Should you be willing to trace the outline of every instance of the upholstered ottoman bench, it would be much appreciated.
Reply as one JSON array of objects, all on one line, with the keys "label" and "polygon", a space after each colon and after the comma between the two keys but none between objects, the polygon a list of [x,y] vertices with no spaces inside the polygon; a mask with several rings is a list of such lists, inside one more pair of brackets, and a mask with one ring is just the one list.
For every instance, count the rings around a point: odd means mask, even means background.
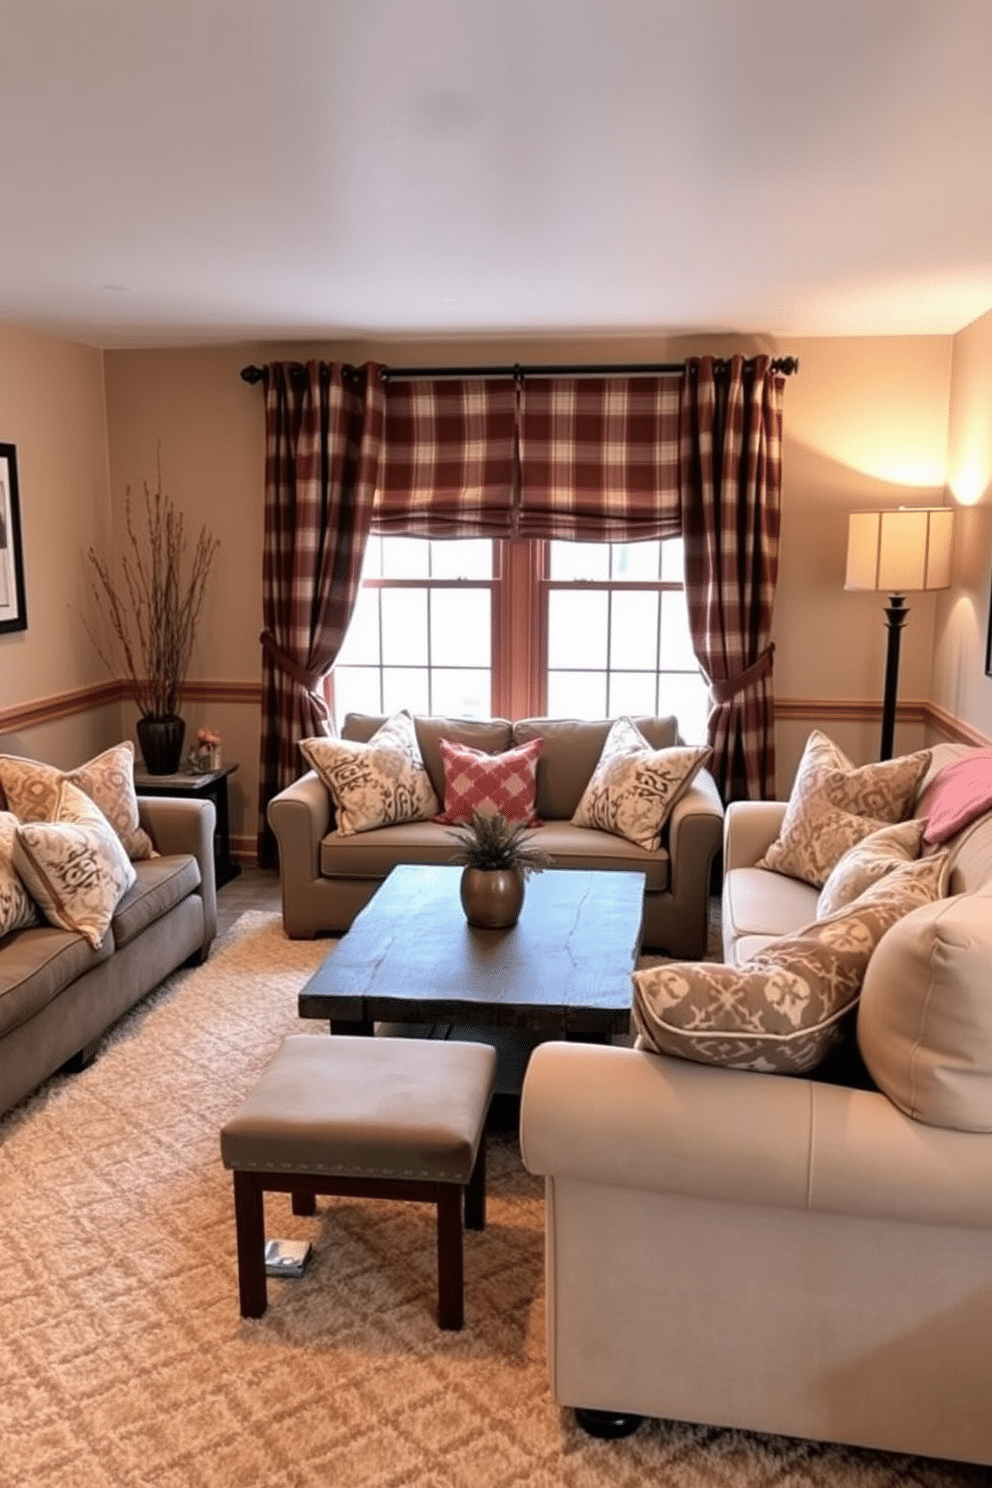
[{"label": "upholstered ottoman bench", "polygon": [[432,1202],[437,1205],[438,1319],[440,1328],[457,1330],[463,1326],[463,1195],[465,1226],[481,1231],[485,1223],[485,1121],[495,1083],[497,1055],[487,1044],[414,1039],[295,1035],[287,1037],[234,1117],[224,1125],[220,1138],[222,1161],[233,1174],[241,1316],[258,1318],[267,1310],[263,1194],[274,1191],[291,1193],[294,1214],[314,1214],[316,1194]]}]

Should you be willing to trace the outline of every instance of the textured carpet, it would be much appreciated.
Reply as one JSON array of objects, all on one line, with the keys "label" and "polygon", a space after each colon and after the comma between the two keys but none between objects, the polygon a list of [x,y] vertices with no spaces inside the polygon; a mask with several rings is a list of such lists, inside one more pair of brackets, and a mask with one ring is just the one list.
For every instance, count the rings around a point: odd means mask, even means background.
[{"label": "textured carpet", "polygon": [[299,1031],[294,995],[328,946],[287,942],[275,915],[244,915],[204,967],[175,976],[117,1027],[89,1071],[55,1079],[0,1123],[0,1207],[4,1264],[0,1272],[0,1483],[5,1488],[309,1488],[394,1488],[477,1488],[677,1485],[681,1488],[784,1488],[802,1484],[857,1488],[902,1484],[952,1488],[986,1481],[980,1470],[734,1432],[651,1421],[626,1440],[606,1444],[585,1437],[549,1397],[544,1359],[542,1185],[523,1171],[513,1132],[492,1139],[488,1229],[466,1237],[466,1330],[442,1335],[436,1328],[433,1212],[423,1206],[321,1199],[315,1219],[294,1218],[284,1197],[267,1200],[268,1233],[312,1238],[316,1254],[303,1281],[270,1281],[270,1306],[264,1319],[245,1323],[238,1314],[230,1182],[219,1161],[218,1132],[286,1031]]}]

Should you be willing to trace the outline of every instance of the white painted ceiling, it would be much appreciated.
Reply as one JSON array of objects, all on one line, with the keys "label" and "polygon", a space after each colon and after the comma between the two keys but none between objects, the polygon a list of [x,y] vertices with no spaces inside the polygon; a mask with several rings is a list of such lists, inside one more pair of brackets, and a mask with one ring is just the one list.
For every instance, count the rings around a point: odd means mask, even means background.
[{"label": "white painted ceiling", "polygon": [[294,338],[720,332],[802,335],[952,333],[992,307],[992,0],[0,0],[0,319],[110,347]]}]

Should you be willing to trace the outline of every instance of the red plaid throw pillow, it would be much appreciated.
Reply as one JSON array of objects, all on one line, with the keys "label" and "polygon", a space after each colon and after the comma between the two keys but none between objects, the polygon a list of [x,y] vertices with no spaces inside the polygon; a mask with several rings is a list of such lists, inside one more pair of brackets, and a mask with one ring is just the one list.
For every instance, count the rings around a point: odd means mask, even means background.
[{"label": "red plaid throw pillow", "polygon": [[434,820],[451,824],[470,822],[476,812],[486,815],[502,814],[508,821],[522,821],[530,825],[540,824],[535,812],[537,763],[544,744],[543,738],[537,738],[521,746],[501,753],[491,754],[442,738],[439,742],[444,768],[444,809]]}]

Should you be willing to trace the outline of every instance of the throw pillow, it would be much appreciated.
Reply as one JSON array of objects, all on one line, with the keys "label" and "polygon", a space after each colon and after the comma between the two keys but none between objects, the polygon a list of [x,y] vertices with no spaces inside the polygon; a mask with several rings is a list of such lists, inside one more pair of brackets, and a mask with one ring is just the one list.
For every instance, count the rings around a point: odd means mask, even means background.
[{"label": "throw pillow", "polygon": [[919,856],[924,824],[920,819],[912,819],[874,831],[845,853],[831,871],[821,891],[817,905],[817,918],[822,919],[847,905],[873,883],[884,877],[902,863],[915,860]]},{"label": "throw pillow", "polygon": [[444,772],[444,809],[434,819],[449,824],[470,823],[475,814],[490,815],[500,814],[508,821],[535,825],[539,823],[535,813],[537,764],[544,746],[544,739],[535,739],[519,747],[493,754],[443,738],[439,742]]},{"label": "throw pillow", "polygon": [[712,751],[708,746],[674,746],[654,751],[630,717],[622,717],[613,724],[603,746],[599,761],[572,817],[573,824],[603,830],[626,839],[648,851],[658,849],[662,827],[678,799],[686,791],[697,773],[710,759]]},{"label": "throw pillow", "polygon": [[119,901],[136,880],[136,873],[116,833],[94,803],[72,783],[64,780],[59,788],[50,821],[19,822],[14,845],[14,863],[27,888],[51,924],[83,935],[95,950],[100,946]]},{"label": "throw pillow", "polygon": [[992,749],[980,749],[952,762],[939,771],[924,791],[917,806],[917,814],[925,819],[924,842],[929,845],[938,845],[948,841],[966,826],[992,808]]},{"label": "throw pillow", "polygon": [[947,853],[901,865],[837,913],[775,941],[739,967],[706,963],[669,963],[634,973],[633,1021],[640,1047],[702,1063],[773,1073],[799,1074],[813,1070],[842,1038],[844,1020],[855,1008],[871,954],[885,932],[906,913],[941,896],[947,888]]},{"label": "throw pillow", "polygon": [[8,808],[22,821],[50,821],[60,786],[65,779],[78,787],[93,801],[118,835],[130,859],[139,860],[154,856],[154,847],[150,837],[140,826],[138,805],[134,782],[134,746],[129,740],[108,749],[75,770],[65,772],[44,763],[14,756],[0,756],[0,784],[6,796]]},{"label": "throw pillow", "polygon": [[432,819],[441,808],[423,762],[412,717],[405,709],[387,719],[367,743],[317,737],[300,741],[300,751],[328,788],[334,802],[338,835],[347,836],[391,824]]},{"label": "throw pillow", "polygon": [[797,773],[779,835],[756,866],[774,870],[821,887],[844,852],[884,825],[899,822],[909,816],[930,757],[928,750],[856,768],[829,737],[815,730],[809,736]]},{"label": "throw pillow", "polygon": [[14,865],[13,856],[18,820],[12,812],[2,811],[0,815],[0,936],[16,930],[38,924],[40,919],[36,905],[27,892]]}]

